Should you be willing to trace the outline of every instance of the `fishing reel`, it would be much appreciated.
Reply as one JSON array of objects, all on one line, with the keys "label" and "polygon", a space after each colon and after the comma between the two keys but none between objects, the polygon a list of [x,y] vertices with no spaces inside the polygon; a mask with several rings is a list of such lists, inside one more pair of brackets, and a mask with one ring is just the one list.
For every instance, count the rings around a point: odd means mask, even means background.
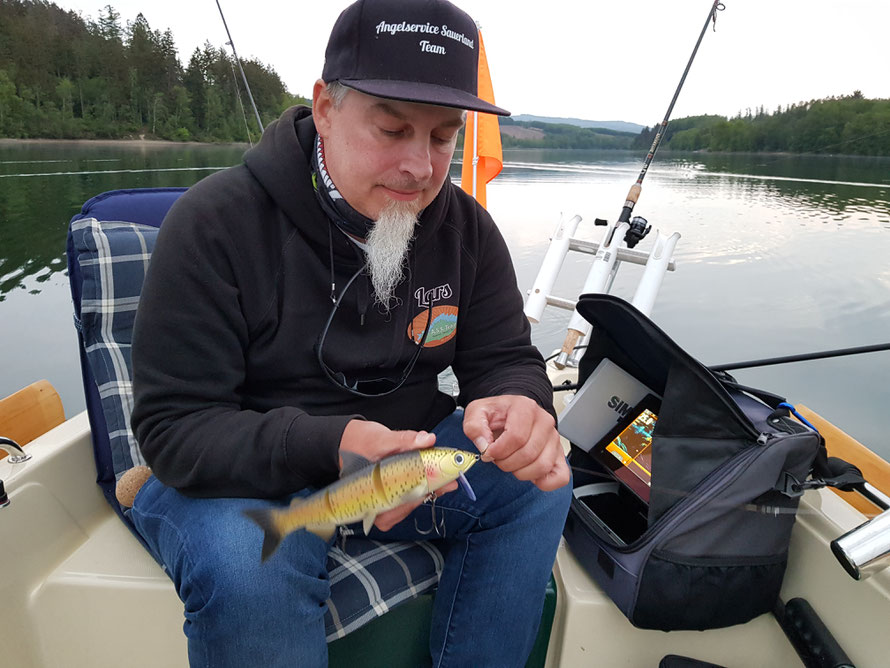
[{"label": "fishing reel", "polygon": [[646,219],[640,216],[633,217],[629,224],[630,226],[624,238],[628,248],[633,248],[650,232],[651,227]]},{"label": "fishing reel", "polygon": [[[651,227],[646,219],[640,216],[635,216],[629,223],[629,228],[625,235],[624,240],[629,248],[633,248],[651,231]],[[608,226],[608,220],[598,218],[593,222],[597,226]]]}]

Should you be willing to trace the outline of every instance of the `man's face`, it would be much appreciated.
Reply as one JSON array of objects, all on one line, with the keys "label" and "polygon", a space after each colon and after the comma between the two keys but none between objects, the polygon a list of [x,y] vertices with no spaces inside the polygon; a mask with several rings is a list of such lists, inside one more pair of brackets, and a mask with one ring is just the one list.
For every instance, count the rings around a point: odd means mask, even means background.
[{"label": "man's face", "polygon": [[315,84],[313,112],[316,127],[324,143],[326,167],[339,191],[353,208],[374,221],[389,201],[406,202],[418,213],[436,197],[447,177],[458,133],[464,122],[464,112],[450,108],[378,98],[350,90],[337,108],[328,94],[322,81]]}]

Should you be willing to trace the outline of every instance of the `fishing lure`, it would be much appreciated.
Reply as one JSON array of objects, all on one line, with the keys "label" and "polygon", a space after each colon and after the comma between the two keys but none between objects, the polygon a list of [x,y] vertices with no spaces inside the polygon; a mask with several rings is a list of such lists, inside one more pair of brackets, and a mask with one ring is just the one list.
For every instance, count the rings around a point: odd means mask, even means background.
[{"label": "fishing lure", "polygon": [[373,462],[353,453],[343,452],[343,470],[340,479],[306,498],[296,498],[287,509],[252,509],[244,511],[245,515],[259,525],[265,531],[261,557],[264,562],[274,553],[283,538],[296,530],[305,529],[328,541],[339,526],[362,521],[365,534],[369,531],[377,515],[405,503],[428,498],[436,490],[457,479],[472,501],[477,498],[464,475],[479,459],[479,455],[452,448],[435,447],[398,454]]}]

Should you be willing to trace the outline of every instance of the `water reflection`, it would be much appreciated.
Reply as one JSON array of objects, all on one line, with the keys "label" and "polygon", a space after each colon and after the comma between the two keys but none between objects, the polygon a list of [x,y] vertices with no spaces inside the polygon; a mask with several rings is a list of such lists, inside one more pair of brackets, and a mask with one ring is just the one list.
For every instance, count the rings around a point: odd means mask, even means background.
[{"label": "water reflection", "polygon": [[[869,158],[679,155],[665,152],[652,164],[636,211],[662,232],[682,234],[676,253],[678,269],[664,283],[652,317],[679,343],[707,364],[882,342],[890,329],[890,186],[890,160]],[[215,169],[240,162],[243,146],[193,146],[77,144],[0,144],[0,337],[8,353],[0,358],[0,397],[37,379],[48,377],[59,391],[69,415],[81,409],[83,404],[63,251],[68,221],[87,199],[101,192],[119,188],[190,185]],[[579,236],[599,242],[603,229],[592,225],[595,218],[615,219],[640,169],[643,156],[635,153],[592,151],[510,151],[506,152],[503,173],[488,188],[488,204],[508,243],[522,291],[530,288],[560,215],[582,215]],[[846,363],[796,365],[742,374],[741,379],[800,398],[832,419],[873,448],[882,432],[875,407],[890,401],[886,382],[887,354],[877,354]],[[533,331],[533,340],[544,352],[560,347],[568,313],[553,310]],[[571,255],[553,292],[574,299],[589,269],[587,256]],[[617,275],[613,293],[630,299],[642,269],[626,264]],[[459,180],[459,165],[453,165],[452,179]]]},{"label": "water reflection", "polygon": [[241,146],[174,146],[146,143],[121,144],[82,142],[15,143],[4,141],[0,146],[0,301],[4,301],[12,290],[25,290],[31,293],[40,293],[44,283],[56,273],[65,271],[64,246],[68,221],[90,197],[107,190],[122,188],[190,185],[215,170],[238,162],[243,151]]}]

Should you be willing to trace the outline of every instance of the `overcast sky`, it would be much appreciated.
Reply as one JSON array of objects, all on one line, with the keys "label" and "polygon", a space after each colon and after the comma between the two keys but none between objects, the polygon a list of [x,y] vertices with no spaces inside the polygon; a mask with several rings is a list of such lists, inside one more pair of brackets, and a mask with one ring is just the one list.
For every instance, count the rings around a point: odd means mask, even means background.
[{"label": "overcast sky", "polygon": [[[711,0],[613,0],[607,3],[588,0],[509,0],[458,0],[458,4],[479,22],[488,54],[497,104],[519,114],[629,121],[649,126],[662,119],[711,6]],[[711,113],[729,116],[764,105],[769,112],[791,103],[861,90],[867,98],[890,98],[890,3],[885,0],[725,0],[726,10],[718,13],[716,33],[708,29],[672,117]],[[254,57],[275,69],[291,92],[308,96],[322,69],[325,44],[333,22],[348,2],[335,0],[220,0],[240,57]],[[112,0],[125,25],[141,11],[155,30],[171,29],[184,65],[192,51],[206,40],[219,47],[228,41],[214,0]],[[96,19],[107,0],[55,0],[56,4]]]}]

